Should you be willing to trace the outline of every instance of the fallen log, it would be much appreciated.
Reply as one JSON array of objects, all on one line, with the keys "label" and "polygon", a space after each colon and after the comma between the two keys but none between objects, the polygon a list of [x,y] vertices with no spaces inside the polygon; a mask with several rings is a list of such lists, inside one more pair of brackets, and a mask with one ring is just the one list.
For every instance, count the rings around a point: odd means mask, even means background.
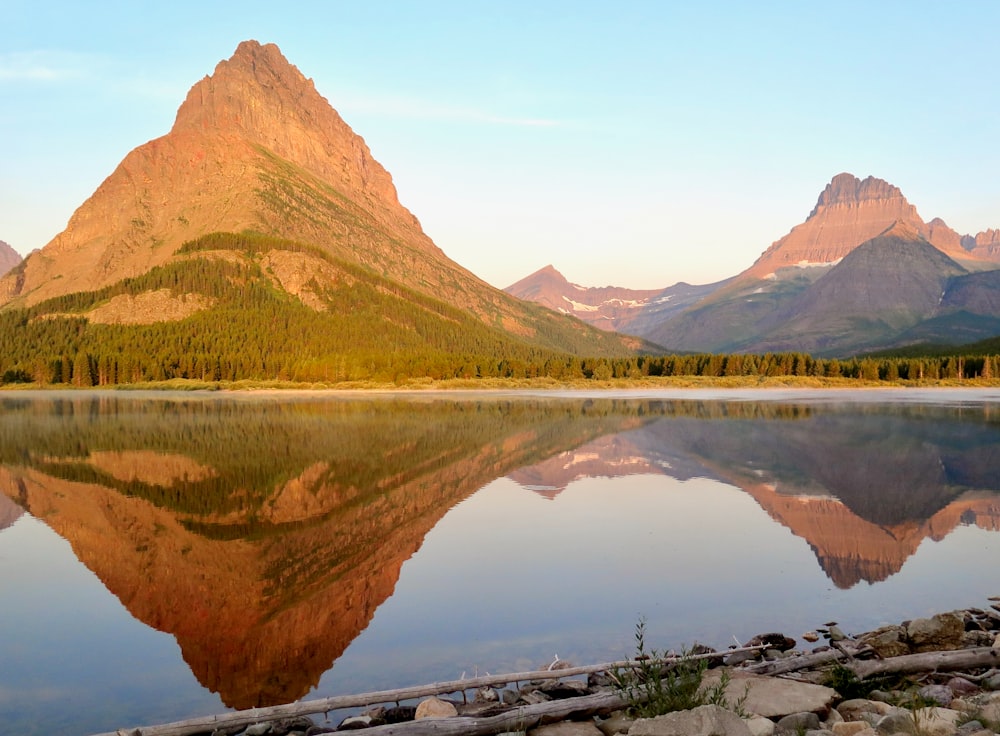
[{"label": "fallen log", "polygon": [[841,642],[841,647],[837,649],[832,648],[822,652],[817,652],[781,659],[761,662],[742,667],[742,671],[763,675],[776,675],[789,673],[822,665],[844,659],[848,659],[871,652],[870,647],[862,646],[856,648],[852,646],[845,646]]},{"label": "fallen log", "polygon": [[523,732],[535,727],[576,717],[590,716],[602,711],[608,711],[622,708],[628,705],[628,700],[615,691],[551,701],[534,705],[519,706],[499,715],[483,718],[456,717],[446,718],[430,718],[369,728],[364,730],[365,736],[486,736],[512,731]]},{"label": "fallen log", "polygon": [[898,656],[881,660],[875,660],[851,663],[843,665],[851,670],[861,679],[880,674],[905,674],[923,672],[948,671],[1000,666],[1000,648],[979,647],[952,651],[940,651]]},{"label": "fallen log", "polygon": [[[667,664],[680,661],[716,658],[730,653],[766,649],[766,644],[695,655],[659,657],[654,660],[625,660],[600,664],[485,676],[390,690],[296,702],[282,705],[235,711],[165,724],[127,728],[95,735],[98,736],[188,736],[220,729],[240,728],[258,723],[321,713],[350,708],[364,707],[468,690],[482,687],[562,678],[621,669],[628,669],[649,665],[651,661]],[[469,718],[460,718],[459,723],[466,723]],[[557,703],[578,699],[574,698],[552,702]],[[366,729],[366,734],[370,734],[373,729]]]}]

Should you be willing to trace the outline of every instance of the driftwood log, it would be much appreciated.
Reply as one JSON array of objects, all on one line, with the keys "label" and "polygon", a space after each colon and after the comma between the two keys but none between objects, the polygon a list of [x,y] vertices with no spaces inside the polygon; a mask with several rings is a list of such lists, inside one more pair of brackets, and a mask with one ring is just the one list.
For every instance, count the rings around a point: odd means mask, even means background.
[{"label": "driftwood log", "polygon": [[1000,666],[1000,648],[979,647],[952,651],[938,651],[906,655],[879,660],[858,661],[843,665],[851,670],[861,679],[880,674],[905,674],[922,672],[949,671]]},{"label": "driftwood log", "polygon": [[[233,729],[264,722],[328,712],[348,708],[367,707],[442,694],[459,692],[482,687],[556,679],[649,665],[649,661],[624,660],[610,663],[477,677],[398,689],[304,701],[276,706],[242,710],[159,725],[125,728],[95,736],[188,736],[220,729]],[[609,693],[553,701],[535,706],[518,707],[509,712],[488,718],[461,717],[452,719],[456,724],[454,733],[483,734],[501,732],[489,730],[515,712],[525,719],[534,717],[564,720],[568,715],[558,715],[560,707],[569,707],[568,714],[576,714],[581,707],[595,712],[606,707],[621,707],[604,705],[603,701],[595,700],[596,705],[586,704],[590,699],[614,694]],[[654,661],[669,664],[679,661],[717,658],[731,653],[767,649],[767,644],[704,654],[661,657]],[[365,729],[365,735],[400,733],[398,729],[414,727],[412,722]],[[435,725],[430,733],[450,734],[447,726]],[[481,731],[467,730],[474,721],[480,724]],[[405,730],[409,734],[419,734],[425,732]],[[551,706],[551,712],[540,706]],[[446,723],[443,719],[434,722],[438,724]]]}]

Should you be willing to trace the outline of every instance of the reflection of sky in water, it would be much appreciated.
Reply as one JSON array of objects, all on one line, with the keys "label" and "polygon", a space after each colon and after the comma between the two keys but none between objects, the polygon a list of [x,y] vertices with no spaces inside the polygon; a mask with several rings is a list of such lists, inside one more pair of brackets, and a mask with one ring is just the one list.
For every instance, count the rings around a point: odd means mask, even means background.
[{"label": "reflection of sky in water", "polygon": [[134,619],[94,575],[73,554],[68,543],[39,521],[26,515],[0,533],[0,577],[2,581],[3,623],[0,641],[0,723],[12,733],[85,733],[100,730],[102,703],[136,723],[158,717],[156,704],[165,690],[171,691],[172,704],[159,715],[163,720],[174,719],[178,703],[174,692],[185,694],[180,704],[193,714],[219,712],[223,706],[195,682],[172,636],[155,631]]},{"label": "reflection of sky in water", "polygon": [[[933,412],[919,412],[913,430],[899,413],[871,418],[833,413],[786,421],[765,411],[763,420],[729,422],[682,412],[636,426],[580,415],[568,416],[546,446],[528,432],[539,420],[524,415],[510,428],[478,423],[484,441],[509,443],[532,463],[516,472],[516,460],[501,464],[512,477],[560,491],[550,500],[505,477],[494,480],[453,508],[423,537],[447,505],[495,475],[491,459],[421,475],[413,483],[451,492],[413,512],[405,493],[387,497],[405,510],[380,528],[374,516],[348,516],[347,526],[316,524],[316,537],[264,537],[268,544],[322,544],[374,524],[373,546],[387,547],[382,535],[426,513],[427,525],[403,545],[422,544],[401,569],[394,591],[309,697],[410,685],[480,672],[527,670],[558,656],[578,663],[617,659],[632,653],[635,622],[646,617],[649,645],[663,650],[700,642],[720,647],[774,629],[795,636],[835,619],[850,633],[959,606],[984,605],[986,596],[999,594],[994,567],[1000,555],[1000,534],[965,525],[948,532],[959,512],[922,526],[960,491],[994,490],[996,425],[941,423]],[[192,675],[173,636],[140,624],[47,526],[26,514],[0,533],[0,585],[4,606],[0,656],[0,722],[24,733],[84,732],[191,716],[223,709]],[[353,464],[358,448],[332,442],[308,445],[340,413],[293,416],[277,439],[303,452],[274,472],[269,439],[247,454],[264,477],[304,489],[318,458]],[[418,416],[405,423],[394,454],[366,456],[359,486],[410,473],[404,461],[385,469],[388,455],[409,456],[415,446],[423,466],[434,468],[441,457],[480,457],[483,447],[471,441],[456,451],[456,439],[470,435],[466,417],[427,413],[451,421],[433,444],[432,425]],[[98,507],[53,504],[67,534],[95,570],[127,601],[131,584],[147,578],[119,577],[99,534],[116,526],[97,523]],[[189,439],[180,433],[170,448],[118,446],[88,455],[88,462],[43,469],[43,489],[54,471],[88,480],[108,460],[107,486],[136,478],[109,461],[159,459],[156,469],[175,469]],[[234,478],[255,477],[242,464],[244,425],[219,421],[220,428],[240,428],[225,445]],[[395,567],[378,588],[344,587],[353,604],[377,605],[395,580]],[[344,413],[343,428],[363,427],[382,444],[394,424],[353,422],[371,412]],[[850,568],[855,550],[862,561],[887,563],[835,584],[831,564]],[[943,457],[952,473],[942,483],[922,470]],[[143,415],[127,426],[160,439],[160,427]],[[808,515],[839,493],[846,503],[820,517]],[[323,611],[334,611],[342,599],[332,579]],[[604,476],[622,471],[653,472],[671,467],[670,475]],[[776,485],[783,492],[813,494],[809,505],[772,491]],[[631,426],[607,445],[611,426]],[[821,534],[801,524],[822,517]],[[317,561],[318,575],[334,564],[325,557]],[[170,623],[150,615],[146,619],[172,632]],[[932,529],[948,535],[937,543],[926,536]],[[111,430],[90,440],[128,436]],[[455,479],[471,467],[467,488]],[[917,461],[900,465],[912,447]],[[835,519],[861,522],[850,530]],[[360,581],[373,569],[360,564]],[[79,719],[89,713],[99,728]],[[260,430],[274,426],[261,417]],[[262,499],[270,488],[255,488]]]},{"label": "reflection of sky in water", "polygon": [[773,520],[744,492],[713,480],[680,481],[649,475],[623,478],[588,478],[574,482],[552,502],[501,478],[454,508],[426,538],[421,550],[404,566],[394,594],[318,686],[321,693],[350,691],[349,679],[363,673],[380,687],[489,671],[521,671],[555,656],[577,662],[614,660],[633,651],[632,631],[640,616],[647,619],[647,644],[657,648],[681,648],[698,641],[719,647],[777,628],[793,637],[835,619],[849,632],[967,605],[984,605],[995,577],[995,560],[1000,559],[1000,534],[962,526],[941,542],[925,541],[899,572],[875,586],[863,582],[848,590],[838,590],[821,570],[807,543]]}]

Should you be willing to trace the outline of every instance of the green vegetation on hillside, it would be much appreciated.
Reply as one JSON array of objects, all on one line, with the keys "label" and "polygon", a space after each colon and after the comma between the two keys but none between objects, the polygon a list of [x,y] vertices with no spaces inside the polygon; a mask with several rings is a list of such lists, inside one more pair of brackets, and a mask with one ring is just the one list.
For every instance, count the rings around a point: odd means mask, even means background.
[{"label": "green vegetation on hillside", "polygon": [[[530,305],[539,315],[532,334],[521,337],[487,325],[469,313],[377,275],[364,267],[338,260],[317,247],[252,233],[216,233],[185,244],[178,252],[178,258],[143,275],[97,290],[58,297],[31,307],[0,311],[0,382],[102,386],[182,379],[210,382],[277,381],[331,384],[362,381],[399,384],[415,379],[553,378],[560,381],[627,379],[651,376],[748,377],[802,376],[889,381],[1000,378],[1000,339],[937,354],[919,353],[823,360],[801,353],[662,355],[625,355],[616,335],[596,343],[590,329],[581,329],[577,338],[542,307]],[[142,324],[95,324],[86,318],[87,312],[123,295],[136,296],[165,289],[180,300],[196,294],[213,305],[181,320]],[[278,286],[263,258],[273,251],[299,253],[325,263],[336,276],[310,279],[305,286],[323,306],[320,312]],[[606,353],[594,356],[595,345]]]}]

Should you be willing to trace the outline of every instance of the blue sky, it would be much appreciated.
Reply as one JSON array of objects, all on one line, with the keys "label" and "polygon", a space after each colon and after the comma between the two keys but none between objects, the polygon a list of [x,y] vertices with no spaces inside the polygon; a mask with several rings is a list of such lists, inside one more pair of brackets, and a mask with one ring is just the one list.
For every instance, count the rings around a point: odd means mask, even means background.
[{"label": "blue sky", "polygon": [[368,2],[52,2],[3,0],[0,9],[0,237],[23,253],[46,244],[131,149],[167,132],[188,89],[247,38],[276,43],[361,136],[393,176],[401,199],[447,255],[500,288],[551,262],[575,283],[650,288],[718,280],[748,267],[765,248],[806,217],[827,182],[840,171],[883,178],[899,187],[926,220],[939,216],[963,234],[1000,226],[1000,62],[996,42],[1000,3],[984,2],[661,2],[372,0]]}]

